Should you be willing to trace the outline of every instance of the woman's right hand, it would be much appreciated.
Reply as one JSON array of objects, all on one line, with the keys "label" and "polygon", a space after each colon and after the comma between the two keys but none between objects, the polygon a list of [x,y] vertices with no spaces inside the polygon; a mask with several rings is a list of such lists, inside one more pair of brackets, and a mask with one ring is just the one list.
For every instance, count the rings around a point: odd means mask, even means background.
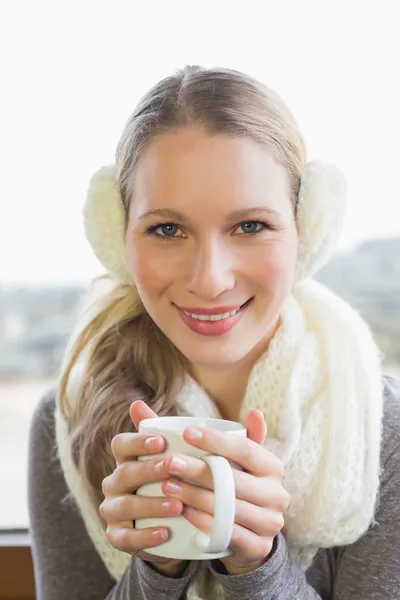
[{"label": "woman's right hand", "polygon": [[[134,529],[134,521],[140,518],[171,517],[180,515],[184,506],[180,500],[163,497],[144,497],[135,495],[135,491],[141,486],[149,483],[162,481],[169,476],[163,461],[159,458],[143,461],[136,461],[138,456],[157,454],[163,451],[165,443],[163,437],[152,434],[122,433],[113,438],[111,448],[116,461],[116,467],[113,473],[104,479],[102,489],[105,498],[99,508],[99,512],[107,524],[106,536],[109,542],[117,549],[138,557],[155,565],[155,570],[171,576],[180,576],[186,565],[186,561],[158,557],[145,552],[145,548],[155,547],[167,540],[170,531],[165,527]],[[141,419],[158,416],[144,402],[138,401],[130,406],[130,416],[137,430]]]}]

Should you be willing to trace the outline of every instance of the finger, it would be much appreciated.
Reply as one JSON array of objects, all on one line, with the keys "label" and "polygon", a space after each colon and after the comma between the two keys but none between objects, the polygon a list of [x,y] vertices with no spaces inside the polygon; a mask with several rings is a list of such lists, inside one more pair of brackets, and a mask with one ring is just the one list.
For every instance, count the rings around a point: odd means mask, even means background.
[{"label": "finger", "polygon": [[[279,478],[273,475],[261,478],[252,476],[254,475],[236,469],[232,469],[235,486],[235,493],[237,498],[251,503],[258,506],[274,508],[283,512],[287,509],[289,502],[289,495],[283,487]],[[207,463],[201,459],[177,454],[165,458],[166,468],[170,475],[177,477],[182,481],[195,484],[197,491],[198,486],[212,490],[214,487],[212,473]]]},{"label": "finger", "polygon": [[109,542],[116,548],[121,551],[131,554],[135,554],[145,548],[155,547],[164,542],[168,539],[169,535],[168,529],[164,527],[139,529],[122,528],[113,526],[108,526],[106,532],[106,536]]},{"label": "finger", "polygon": [[[283,518],[282,513],[279,509],[271,507],[257,506],[247,501],[236,499],[235,504],[235,522],[261,536],[273,535],[283,527]],[[197,510],[214,516],[215,496],[213,491],[208,490],[174,479],[168,479],[162,483],[162,489],[166,496],[180,500],[183,505],[192,507]]]},{"label": "finger", "polygon": [[249,438],[245,438],[232,434],[209,428],[194,427],[190,427],[185,429],[183,436],[185,441],[194,446],[202,449],[210,453],[222,456],[237,463],[250,473],[256,476],[265,476],[271,474],[275,474],[281,477],[283,473],[283,466],[276,456],[259,445]]},{"label": "finger", "polygon": [[283,513],[288,507],[290,498],[288,493],[283,486],[280,479],[274,475],[261,478],[255,477],[251,474],[233,469],[235,484],[235,492],[237,498],[258,506],[272,508],[277,510]]},{"label": "finger", "polygon": [[[250,563],[256,562],[268,556],[271,551],[274,537],[262,537],[247,529],[235,523],[232,536],[229,547],[234,552],[234,556],[230,559],[239,563],[245,562]],[[202,512],[190,507],[185,506],[183,512],[186,519],[198,529],[209,535],[212,533],[213,519],[211,515]]]},{"label": "finger", "polygon": [[151,454],[157,454],[163,451],[165,444],[163,437],[152,434],[128,433],[120,433],[113,438],[111,442],[111,449],[117,463],[118,464],[136,459],[139,456]]},{"label": "finger", "polygon": [[245,420],[245,424],[247,431],[247,437],[259,445],[263,445],[266,437],[267,431],[267,425],[266,425],[263,413],[260,410],[256,409],[248,412]]},{"label": "finger", "polygon": [[198,458],[180,454],[176,454],[165,457],[165,464],[167,471],[171,474],[190,482],[194,483],[203,487],[213,488],[213,482],[211,470],[206,462]]},{"label": "finger", "polygon": [[105,478],[102,483],[102,490],[105,497],[112,496],[118,496],[136,491],[141,486],[150,483],[161,481],[169,476],[162,459],[152,459],[147,461],[128,461],[118,465],[114,472]]},{"label": "finger", "polygon": [[107,498],[102,503],[99,508],[100,515],[109,525],[124,522],[132,522],[138,519],[145,518],[157,518],[177,516],[182,513],[183,505],[180,500],[172,498],[144,497],[129,494],[122,496]]},{"label": "finger", "polygon": [[137,430],[139,429],[139,425],[142,419],[153,418],[159,416],[151,409],[150,409],[146,403],[142,401],[136,401],[131,404],[129,411],[131,419]]}]

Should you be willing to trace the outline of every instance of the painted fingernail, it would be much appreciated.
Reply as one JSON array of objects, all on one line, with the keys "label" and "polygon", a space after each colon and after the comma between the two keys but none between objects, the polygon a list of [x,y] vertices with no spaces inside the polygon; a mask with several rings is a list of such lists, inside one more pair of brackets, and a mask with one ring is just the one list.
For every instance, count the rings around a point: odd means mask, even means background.
[{"label": "painted fingernail", "polygon": [[184,459],[177,457],[173,456],[170,463],[169,471],[173,473],[180,473],[184,471],[187,467],[187,463]]},{"label": "painted fingernail", "polygon": [[194,515],[195,511],[195,509],[194,508],[187,505],[184,505],[182,512],[183,515],[192,516]]},{"label": "painted fingernail", "polygon": [[159,460],[161,461],[156,462],[154,466],[154,470],[157,474],[161,472],[163,472],[162,471],[164,467],[164,460]]},{"label": "painted fingernail", "polygon": [[158,449],[159,445],[159,442],[160,438],[158,437],[149,437],[151,438],[147,438],[144,443],[145,447],[149,449]]},{"label": "painted fingernail", "polygon": [[164,529],[157,529],[152,532],[152,537],[153,535],[156,539],[161,541],[167,538],[168,536],[167,531]]},{"label": "painted fingernail", "polygon": [[167,492],[173,494],[177,494],[181,492],[182,490],[182,486],[177,483],[169,481],[166,484],[165,488]]},{"label": "painted fingernail", "polygon": [[192,427],[190,427],[186,429],[186,433],[187,437],[193,441],[197,441],[201,440],[203,436],[203,432],[199,429]]},{"label": "painted fingernail", "polygon": [[169,500],[166,500],[162,502],[162,509],[166,512],[171,512],[173,509],[173,505],[174,507],[173,501]]}]

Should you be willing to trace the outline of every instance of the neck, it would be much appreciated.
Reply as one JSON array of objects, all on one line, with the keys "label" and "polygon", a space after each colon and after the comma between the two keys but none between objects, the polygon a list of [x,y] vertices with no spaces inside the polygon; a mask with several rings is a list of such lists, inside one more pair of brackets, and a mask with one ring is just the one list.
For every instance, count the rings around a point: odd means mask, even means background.
[{"label": "neck", "polygon": [[266,352],[270,341],[275,333],[279,323],[279,319],[273,328],[273,332],[240,361],[234,364],[213,366],[201,364],[191,365],[191,374],[198,383],[205,389],[207,393],[214,401],[223,419],[238,421],[242,404],[246,391],[248,382],[254,365],[262,354]]},{"label": "neck", "polygon": [[214,401],[223,419],[238,421],[242,402],[250,375],[251,371],[251,366],[238,368],[236,364],[234,369],[230,368],[216,368],[200,365],[198,365],[192,369],[192,374],[198,383],[205,389],[207,393]]}]

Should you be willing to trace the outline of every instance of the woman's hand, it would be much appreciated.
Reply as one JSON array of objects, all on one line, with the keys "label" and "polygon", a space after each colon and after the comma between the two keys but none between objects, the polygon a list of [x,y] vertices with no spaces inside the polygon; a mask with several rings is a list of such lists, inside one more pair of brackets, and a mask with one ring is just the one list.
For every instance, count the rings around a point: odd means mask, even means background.
[{"label": "woman's hand", "polygon": [[[169,532],[166,527],[134,529],[134,521],[140,518],[169,517],[180,515],[184,505],[179,499],[151,498],[133,495],[140,486],[153,482],[161,481],[167,478],[169,474],[163,461],[159,458],[145,461],[137,461],[137,456],[155,454],[163,451],[165,443],[163,437],[152,434],[123,433],[114,437],[111,446],[117,464],[114,472],[103,480],[103,493],[105,498],[99,508],[99,512],[107,524],[106,537],[115,548],[152,563],[157,563],[156,571],[173,576],[179,576],[185,568],[186,561],[162,558],[146,553],[143,549],[157,546],[168,539]],[[158,417],[143,401],[133,402],[130,408],[130,416],[137,430],[141,419]]]},{"label": "woman's hand", "polygon": [[[246,423],[249,437],[245,438],[207,428],[186,428],[184,435],[185,441],[212,454],[220,455],[241,465],[244,471],[233,470],[236,492],[235,524],[230,547],[235,553],[228,557],[221,559],[229,573],[236,574],[252,571],[262,565],[268,558],[272,550],[274,539],[284,525],[283,512],[287,509],[290,497],[282,485],[283,466],[277,457],[262,447],[266,433],[265,421],[260,411],[252,410],[247,414]],[[214,495],[211,471],[206,463],[200,459],[180,455],[164,459],[170,474],[177,476],[163,481],[163,493],[181,501],[184,505],[183,514],[194,526],[208,534],[212,532],[214,505]]]}]

